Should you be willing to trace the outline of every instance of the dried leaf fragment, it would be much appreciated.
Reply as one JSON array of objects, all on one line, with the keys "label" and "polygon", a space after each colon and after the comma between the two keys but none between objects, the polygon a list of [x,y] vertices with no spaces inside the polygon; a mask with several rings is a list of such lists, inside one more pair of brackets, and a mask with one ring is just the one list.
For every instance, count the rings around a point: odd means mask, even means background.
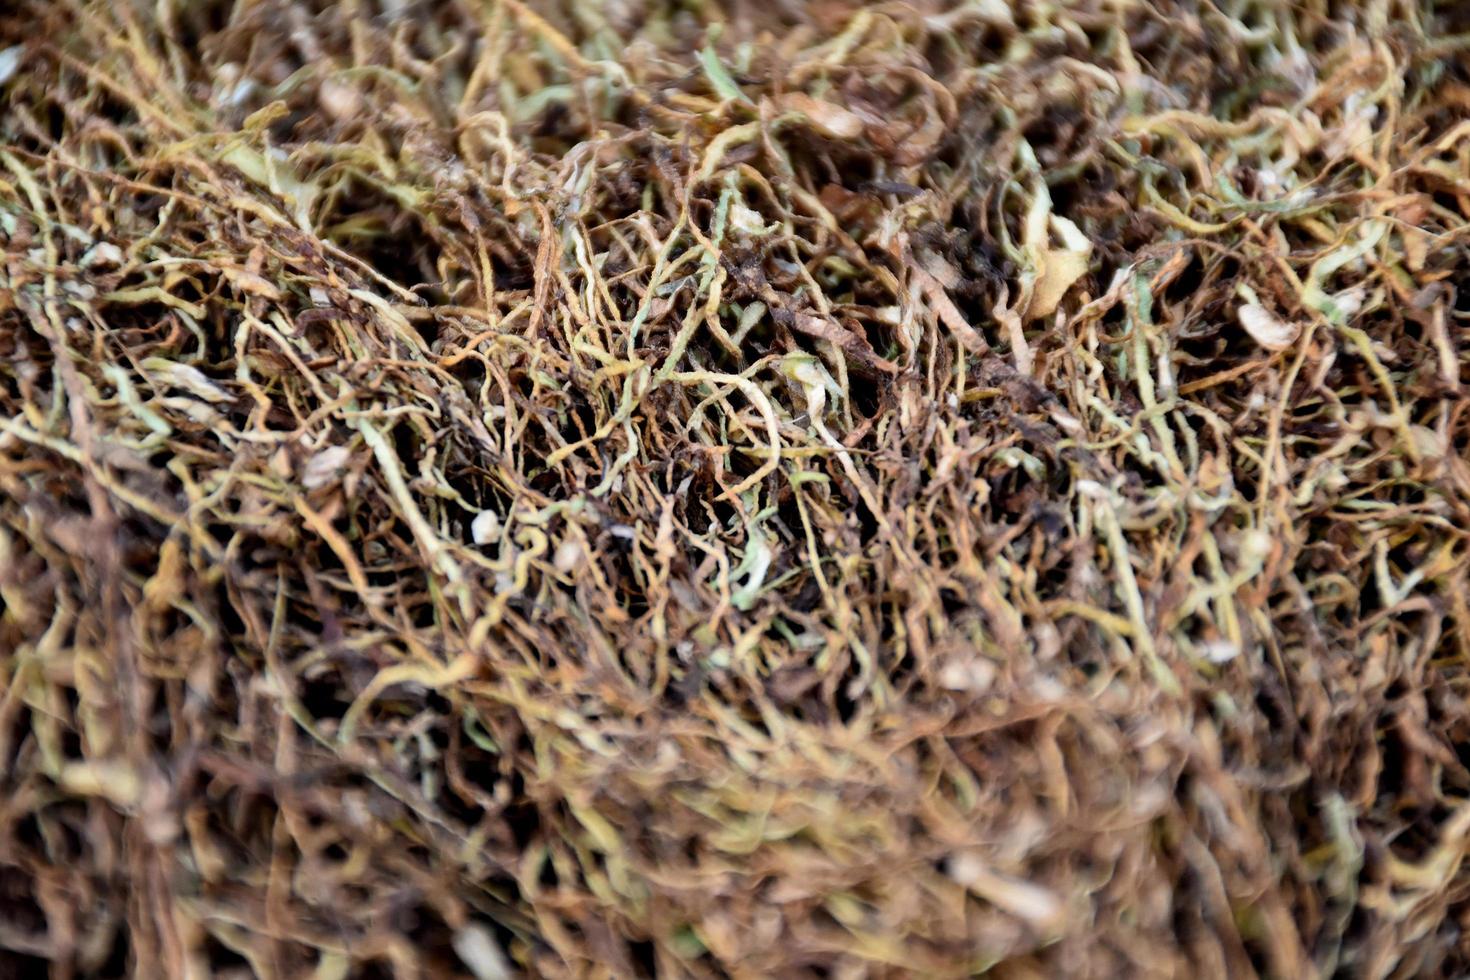
[{"label": "dried leaf fragment", "polygon": [[108,760],[88,760],[67,763],[58,776],[58,782],[67,792],[83,796],[96,796],[104,798],[115,805],[125,809],[135,805],[141,793],[141,782],[135,770],[125,762]]},{"label": "dried leaf fragment", "polygon": [[1248,303],[1241,306],[1237,312],[1237,317],[1241,325],[1252,338],[1265,349],[1275,351],[1287,348],[1294,342],[1300,333],[1300,327],[1285,322],[1259,304]]},{"label": "dried leaf fragment", "polygon": [[1051,929],[1059,926],[1063,913],[1062,903],[1050,890],[1035,884],[997,873],[989,868],[983,859],[969,851],[954,856],[949,860],[948,871],[950,878],[986,901],[1038,928]]},{"label": "dried leaf fragment", "polygon": [[222,272],[229,281],[243,292],[249,295],[262,297],[275,302],[283,297],[280,290],[272,283],[259,274],[242,268],[232,267],[225,267]]},{"label": "dried leaf fragment", "polygon": [[492,510],[483,510],[473,520],[471,524],[471,536],[475,545],[482,546],[494,541],[500,532],[501,522],[499,515]]},{"label": "dried leaf fragment", "polygon": [[459,929],[454,936],[452,942],[453,949],[477,980],[508,980],[513,974],[511,966],[492,933],[483,925],[471,922]]},{"label": "dried leaf fragment", "polygon": [[231,396],[216,384],[200,370],[190,365],[159,358],[148,358],[140,364],[144,369],[162,376],[168,383],[212,404],[231,401]]},{"label": "dried leaf fragment", "polygon": [[828,138],[842,140],[855,140],[862,136],[865,128],[863,120],[856,114],[831,102],[817,99],[799,91],[780,96],[772,102],[781,113],[796,113],[806,117],[817,131]]},{"label": "dried leaf fragment", "polygon": [[0,85],[4,84],[14,77],[18,70],[21,58],[22,45],[15,45],[0,51]]},{"label": "dried leaf fragment", "polygon": [[350,450],[342,446],[331,446],[313,455],[306,464],[302,473],[302,483],[309,490],[315,490],[327,485],[337,478],[350,456]]},{"label": "dried leaf fragment", "polygon": [[1088,270],[1089,252],[1077,250],[1050,250],[1045,250],[1032,300],[1027,311],[1028,319],[1034,319],[1048,316],[1054,312],[1067,292]]}]

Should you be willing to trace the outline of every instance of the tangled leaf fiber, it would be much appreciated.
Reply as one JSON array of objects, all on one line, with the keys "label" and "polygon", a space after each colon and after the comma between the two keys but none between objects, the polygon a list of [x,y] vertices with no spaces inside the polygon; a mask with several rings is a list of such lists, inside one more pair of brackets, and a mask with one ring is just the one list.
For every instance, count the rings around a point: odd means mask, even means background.
[{"label": "tangled leaf fiber", "polygon": [[1006,977],[1451,977],[1470,973],[1470,55],[1470,7],[1451,0],[812,0],[13,0],[0,20],[0,975],[64,977]]}]

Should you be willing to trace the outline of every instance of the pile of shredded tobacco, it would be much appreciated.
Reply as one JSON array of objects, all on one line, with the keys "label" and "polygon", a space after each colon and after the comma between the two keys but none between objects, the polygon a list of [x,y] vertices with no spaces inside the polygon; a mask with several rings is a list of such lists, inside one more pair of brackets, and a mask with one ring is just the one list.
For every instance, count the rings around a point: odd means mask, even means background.
[{"label": "pile of shredded tobacco", "polygon": [[1450,977],[1470,970],[1470,4],[1451,0],[14,0],[0,19],[0,976],[352,978]]}]

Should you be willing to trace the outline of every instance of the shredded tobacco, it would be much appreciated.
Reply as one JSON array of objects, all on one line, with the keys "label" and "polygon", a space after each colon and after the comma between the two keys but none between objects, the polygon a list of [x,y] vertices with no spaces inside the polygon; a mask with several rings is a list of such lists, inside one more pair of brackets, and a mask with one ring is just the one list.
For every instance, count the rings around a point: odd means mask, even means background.
[{"label": "shredded tobacco", "polygon": [[868,4],[844,0],[15,0],[0,16],[0,975],[63,977],[961,977],[1451,977],[1470,967],[1470,6],[1449,0],[913,0]]}]

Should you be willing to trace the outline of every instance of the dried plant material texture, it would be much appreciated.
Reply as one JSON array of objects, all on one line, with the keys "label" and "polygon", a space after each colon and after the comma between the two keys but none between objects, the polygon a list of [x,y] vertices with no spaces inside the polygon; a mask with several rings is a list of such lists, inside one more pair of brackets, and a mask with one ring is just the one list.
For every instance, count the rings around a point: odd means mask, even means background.
[{"label": "dried plant material texture", "polygon": [[810,123],[821,135],[832,139],[850,141],[859,139],[864,134],[864,123],[858,115],[832,102],[814,98],[804,93],[796,92],[783,95],[773,101],[779,113],[794,113]]},{"label": "dried plant material texture", "polygon": [[1286,2],[553,0],[9,0],[0,14],[0,976],[372,978],[1470,977],[1470,712],[1470,122],[1470,6],[1463,2]]},{"label": "dried plant material texture", "polygon": [[483,546],[497,539],[501,529],[501,516],[492,510],[485,510],[475,516],[471,523],[471,536],[474,544]]},{"label": "dried plant material texture", "polygon": [[1267,350],[1278,351],[1292,347],[1301,332],[1299,326],[1285,321],[1262,306],[1254,303],[1248,303],[1240,306],[1237,311],[1237,318],[1240,324],[1254,341]]},{"label": "dried plant material texture", "polygon": [[1073,286],[1088,273],[1091,248],[1089,244],[1077,249],[1046,249],[1041,252],[1038,275],[1028,312],[1028,318],[1035,319],[1046,317],[1055,312],[1062,299]]},{"label": "dried plant material texture", "polygon": [[478,923],[470,923],[459,930],[454,936],[453,947],[460,959],[472,972],[476,980],[511,980],[515,972],[490,930]]},{"label": "dried plant material texture", "polygon": [[319,489],[335,481],[339,478],[351,455],[350,449],[342,446],[331,446],[313,454],[306,462],[301,475],[302,484],[309,490]]},{"label": "dried plant material texture", "polygon": [[13,45],[0,51],[0,85],[5,85],[18,71],[22,61],[24,49],[22,45]]}]

